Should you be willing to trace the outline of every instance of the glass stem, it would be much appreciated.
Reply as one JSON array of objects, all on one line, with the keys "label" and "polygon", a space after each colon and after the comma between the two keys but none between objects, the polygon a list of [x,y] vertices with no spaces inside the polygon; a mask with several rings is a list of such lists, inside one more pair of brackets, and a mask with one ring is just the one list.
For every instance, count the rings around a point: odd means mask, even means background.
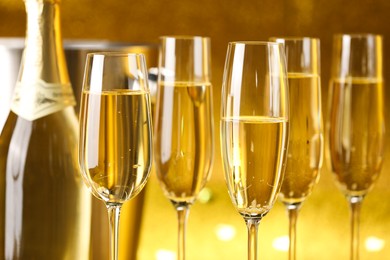
[{"label": "glass stem", "polygon": [[258,217],[254,218],[248,217],[249,218],[245,218],[246,226],[247,224],[248,238],[248,260],[257,260],[257,246],[258,230],[258,226],[262,217]]},{"label": "glass stem", "polygon": [[301,203],[297,203],[295,204],[287,204],[286,203],[289,222],[289,260],[295,260],[296,258],[296,226],[298,215],[299,210],[301,205]]},{"label": "glass stem", "polygon": [[174,205],[176,209],[177,213],[178,221],[178,260],[184,260],[185,258],[185,249],[186,231],[188,216],[190,208],[190,205],[186,203],[179,203]]},{"label": "glass stem", "polygon": [[118,260],[118,247],[119,227],[119,221],[121,208],[122,204],[115,204],[117,203],[111,204],[107,203],[106,206],[108,210],[109,223],[110,243],[110,251],[111,259],[114,260]]},{"label": "glass stem", "polygon": [[359,233],[360,217],[361,205],[363,200],[363,196],[351,196],[353,197],[349,197],[349,201],[351,214],[351,243],[350,252],[351,260],[358,260],[359,258]]}]

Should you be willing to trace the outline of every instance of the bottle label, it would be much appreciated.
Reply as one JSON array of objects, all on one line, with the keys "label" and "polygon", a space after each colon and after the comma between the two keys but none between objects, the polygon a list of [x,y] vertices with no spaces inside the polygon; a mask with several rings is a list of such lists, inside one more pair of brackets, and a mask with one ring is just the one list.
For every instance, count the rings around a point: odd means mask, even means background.
[{"label": "bottle label", "polygon": [[17,82],[15,87],[14,94],[11,106],[11,110],[19,116],[27,120],[32,121],[63,109],[68,106],[74,106],[76,103],[70,83],[64,84],[48,83],[42,80],[39,80],[35,82],[27,83]]}]

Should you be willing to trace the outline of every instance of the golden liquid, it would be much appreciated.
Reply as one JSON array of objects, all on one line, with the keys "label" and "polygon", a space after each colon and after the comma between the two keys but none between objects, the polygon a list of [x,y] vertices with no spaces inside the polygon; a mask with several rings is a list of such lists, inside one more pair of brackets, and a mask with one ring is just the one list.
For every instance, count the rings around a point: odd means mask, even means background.
[{"label": "golden liquid", "polygon": [[80,116],[81,131],[80,136],[80,165],[88,186],[94,195],[106,202],[115,203],[121,203],[132,198],[138,194],[146,183],[151,167],[151,158],[152,148],[149,98],[149,93],[121,90],[98,93],[83,92]]},{"label": "golden liquid", "polygon": [[330,107],[329,136],[329,153],[331,168],[342,191],[349,196],[361,196],[366,194],[370,189],[378,177],[383,161],[385,136],[384,125],[383,83],[374,79],[362,78],[352,78],[344,81],[336,79],[332,80],[330,86],[332,93]]},{"label": "golden liquid", "polygon": [[1,259],[87,259],[89,254],[90,218],[91,196],[84,186],[80,177],[77,158],[77,121],[72,107],[63,110],[33,121],[27,121],[11,112],[0,138],[0,174],[5,180],[5,219],[3,223],[5,231],[4,255],[0,256]]},{"label": "golden liquid", "polygon": [[[140,236],[142,224],[144,207],[147,190],[147,184],[137,196],[123,204],[121,209],[118,242],[119,260],[133,260],[137,259],[137,251],[140,241]],[[99,200],[92,200],[92,214],[93,216],[91,226],[92,224],[91,233],[91,255],[89,259],[94,260],[105,260],[109,259],[109,246],[101,246],[104,245],[109,245],[109,224],[107,216],[107,209],[104,203]],[[152,102],[151,106],[153,114],[154,108]],[[150,174],[153,174],[153,170]]]},{"label": "golden liquid", "polygon": [[291,204],[303,202],[307,196],[311,193],[313,187],[319,178],[319,170],[322,164],[323,150],[323,143],[320,84],[320,79],[317,75],[303,74],[288,74],[290,105],[290,113],[289,122],[290,132],[286,171],[280,193],[280,198],[284,203]]},{"label": "golden liquid", "polygon": [[155,127],[155,158],[157,175],[162,188],[166,196],[173,202],[183,202],[192,203],[200,191],[205,185],[208,179],[211,168],[213,156],[213,123],[212,100],[212,88],[210,84],[200,85],[194,85],[187,83],[180,83],[175,85],[160,85],[157,100]]},{"label": "golden liquid", "polygon": [[222,156],[224,164],[225,176],[230,196],[233,203],[241,215],[249,217],[260,217],[265,215],[272,207],[278,195],[282,182],[286,160],[286,154],[288,139],[288,125],[286,120],[282,118],[258,117],[240,117],[238,118],[222,118],[221,125],[221,140]]}]

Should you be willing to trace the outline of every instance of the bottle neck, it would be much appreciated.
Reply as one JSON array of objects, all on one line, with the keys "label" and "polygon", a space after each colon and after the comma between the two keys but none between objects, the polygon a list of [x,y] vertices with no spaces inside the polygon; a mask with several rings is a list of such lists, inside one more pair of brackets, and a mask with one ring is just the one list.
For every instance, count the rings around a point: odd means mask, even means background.
[{"label": "bottle neck", "polygon": [[27,78],[21,78],[21,81],[27,80],[30,81],[38,77],[46,82],[55,83],[68,83],[69,81],[65,58],[62,46],[62,41],[60,27],[60,7],[58,1],[32,0],[25,0],[25,3],[27,15],[27,26],[24,56],[24,67],[29,73],[22,73],[22,76]]},{"label": "bottle neck", "polygon": [[58,0],[25,0],[25,4],[27,15],[27,30],[24,50],[17,83],[15,87],[11,110],[18,115],[28,120],[35,120],[61,110],[68,106],[75,106],[75,100],[69,79],[64,52],[62,45],[60,26],[60,9]]}]

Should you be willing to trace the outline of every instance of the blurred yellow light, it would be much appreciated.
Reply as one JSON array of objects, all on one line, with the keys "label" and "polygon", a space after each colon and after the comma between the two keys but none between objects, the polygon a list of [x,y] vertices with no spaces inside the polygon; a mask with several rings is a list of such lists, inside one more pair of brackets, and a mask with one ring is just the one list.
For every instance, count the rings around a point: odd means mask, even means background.
[{"label": "blurred yellow light", "polygon": [[278,237],[274,239],[272,244],[273,248],[279,251],[288,251],[289,247],[289,239],[287,235],[285,236]]},{"label": "blurred yellow light", "polygon": [[219,224],[216,228],[216,234],[218,239],[222,241],[228,241],[232,240],[235,236],[236,234],[236,230],[234,226],[230,225],[223,224]]},{"label": "blurred yellow light", "polygon": [[370,236],[366,238],[365,242],[365,246],[367,251],[376,252],[380,251],[384,248],[385,242],[384,240],[373,236]]},{"label": "blurred yellow light", "polygon": [[198,196],[198,199],[197,200],[201,203],[207,203],[211,200],[213,195],[212,190],[206,187],[207,188],[202,189]]},{"label": "blurred yellow light", "polygon": [[161,250],[157,250],[156,255],[156,260],[175,260],[176,258],[176,253],[172,251],[163,249],[159,249]]}]

